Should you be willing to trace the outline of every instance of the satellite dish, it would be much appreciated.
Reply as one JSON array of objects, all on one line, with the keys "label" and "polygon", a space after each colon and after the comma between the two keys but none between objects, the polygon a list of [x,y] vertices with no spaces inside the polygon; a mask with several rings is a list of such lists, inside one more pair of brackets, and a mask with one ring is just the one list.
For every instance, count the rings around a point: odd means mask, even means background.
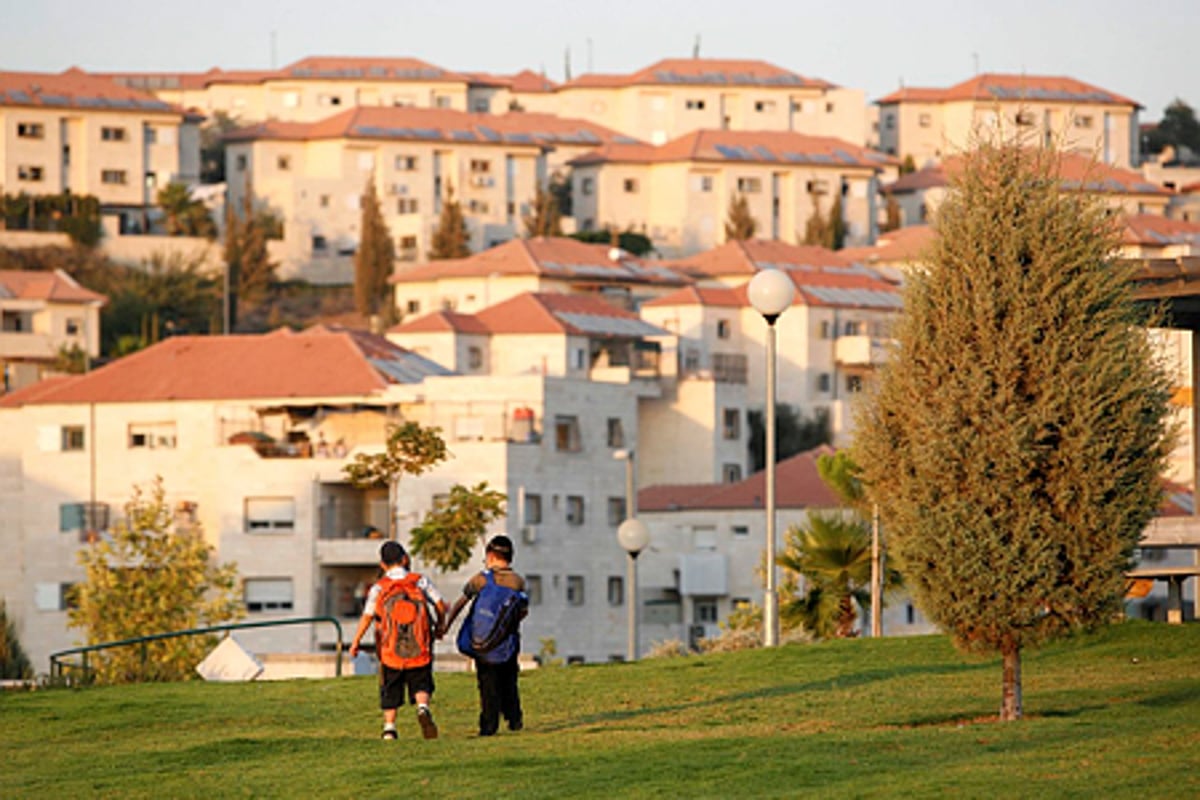
[{"label": "satellite dish", "polygon": [[617,262],[621,261],[625,254],[623,250],[619,247],[612,247],[608,252],[609,261]]}]

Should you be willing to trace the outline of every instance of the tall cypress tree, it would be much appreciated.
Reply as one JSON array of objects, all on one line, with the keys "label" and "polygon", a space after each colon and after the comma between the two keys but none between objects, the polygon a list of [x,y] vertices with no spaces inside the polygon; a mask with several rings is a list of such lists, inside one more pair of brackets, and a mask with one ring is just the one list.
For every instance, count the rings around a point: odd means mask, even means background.
[{"label": "tall cypress tree", "polygon": [[1099,200],[1061,188],[1055,152],[1005,140],[984,143],[966,156],[936,219],[937,241],[925,269],[911,274],[905,290],[905,311],[896,329],[897,348],[858,413],[854,454],[917,604],[964,649],[1002,655],[1001,720],[1021,717],[1021,653],[1024,648],[1111,620],[1121,607],[1124,569],[1161,499],[1160,477],[1169,451],[1169,378],[1154,354],[1140,315],[1131,300],[1128,269],[1111,260],[1115,233]]},{"label": "tall cypress tree", "polygon": [[361,315],[370,316],[388,309],[392,306],[388,299],[388,280],[394,268],[395,256],[394,245],[391,234],[382,215],[373,177],[368,179],[361,200],[360,241],[355,256],[355,280],[354,291],[356,307]]},{"label": "tall cypress tree", "polygon": [[549,236],[558,237],[563,235],[561,227],[561,216],[556,196],[549,191],[538,186],[528,214],[523,217],[527,237],[545,237]]},{"label": "tall cypress tree", "polygon": [[460,204],[454,197],[453,185],[448,184],[446,197],[443,202],[438,224],[433,234],[430,255],[431,260],[462,258],[471,254],[469,246],[470,238]]},{"label": "tall cypress tree", "polygon": [[758,225],[757,221],[752,215],[749,209],[748,201],[744,194],[738,194],[731,197],[724,228],[726,241],[739,241],[752,239],[757,231]]}]

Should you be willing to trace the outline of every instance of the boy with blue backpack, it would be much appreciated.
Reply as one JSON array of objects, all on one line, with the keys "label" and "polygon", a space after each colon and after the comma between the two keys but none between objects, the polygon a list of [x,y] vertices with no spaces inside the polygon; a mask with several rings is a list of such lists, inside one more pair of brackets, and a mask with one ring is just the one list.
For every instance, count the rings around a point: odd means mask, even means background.
[{"label": "boy with blue backpack", "polygon": [[501,714],[512,732],[524,728],[518,686],[520,640],[519,625],[529,609],[524,578],[511,569],[514,550],[512,542],[506,535],[492,537],[485,549],[485,569],[471,578],[448,615],[446,628],[452,623],[469,600],[472,604],[460,630],[457,641],[460,652],[474,658],[480,701],[479,736],[491,736],[497,732]]}]

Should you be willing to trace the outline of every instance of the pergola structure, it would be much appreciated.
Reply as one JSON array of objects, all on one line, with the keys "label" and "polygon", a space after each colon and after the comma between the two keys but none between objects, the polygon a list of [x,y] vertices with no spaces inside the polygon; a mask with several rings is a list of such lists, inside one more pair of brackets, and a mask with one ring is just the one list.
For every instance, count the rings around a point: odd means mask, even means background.
[{"label": "pergola structure", "polygon": [[[1149,526],[1141,542],[1141,547],[1178,548],[1194,548],[1196,555],[1194,566],[1154,570],[1140,569],[1129,572],[1129,577],[1168,581],[1168,622],[1182,622],[1182,586],[1188,577],[1200,577],[1200,514],[1196,513],[1200,506],[1200,438],[1200,414],[1196,401],[1196,374],[1200,359],[1200,255],[1140,260],[1133,278],[1135,285],[1135,296],[1139,301],[1162,304],[1166,313],[1165,326],[1192,332],[1191,353],[1192,367],[1192,421],[1191,428],[1193,463],[1193,516],[1157,517]],[[1200,590],[1193,601],[1196,618],[1200,618]]]}]

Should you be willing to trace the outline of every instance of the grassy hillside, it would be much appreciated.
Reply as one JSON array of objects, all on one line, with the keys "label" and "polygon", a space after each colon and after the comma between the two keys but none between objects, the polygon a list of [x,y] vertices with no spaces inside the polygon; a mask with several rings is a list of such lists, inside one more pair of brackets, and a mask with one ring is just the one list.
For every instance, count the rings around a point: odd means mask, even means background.
[{"label": "grassy hillside", "polygon": [[1024,663],[1026,721],[1009,724],[993,722],[1000,698],[999,662],[962,656],[941,637],[847,641],[731,654],[533,671],[521,677],[527,729],[482,740],[474,737],[477,707],[471,675],[440,675],[433,709],[443,732],[439,741],[422,741],[409,708],[402,709],[398,742],[381,742],[373,678],[226,685],[195,683],[13,693],[0,696],[0,797],[94,796],[217,797],[564,797],[731,797],[796,796],[1123,797],[1153,794],[1200,796],[1200,626],[1128,624],[1028,654]]}]

